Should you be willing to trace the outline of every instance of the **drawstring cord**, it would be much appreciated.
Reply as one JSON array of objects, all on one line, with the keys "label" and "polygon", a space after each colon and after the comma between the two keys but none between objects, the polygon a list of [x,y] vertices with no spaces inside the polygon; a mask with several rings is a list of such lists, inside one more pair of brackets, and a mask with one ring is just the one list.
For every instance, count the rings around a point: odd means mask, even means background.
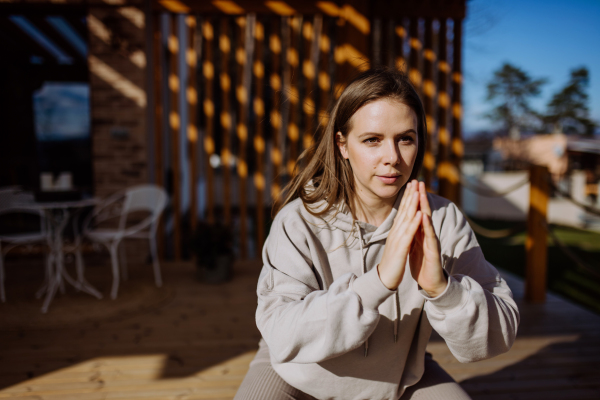
[{"label": "drawstring cord", "polygon": [[[366,266],[364,256],[364,247],[362,234],[358,220],[353,220],[353,224],[352,226],[354,230],[354,224],[356,223],[357,230],[360,247],[361,261],[361,276],[365,274],[366,270]],[[365,350],[364,355],[366,358],[368,354],[369,341],[368,337],[364,343]]]},{"label": "drawstring cord", "polygon": [[395,314],[394,315],[394,341],[396,344],[398,336],[399,315],[399,300],[398,289],[396,289],[394,305]]},{"label": "drawstring cord", "polygon": [[[357,230],[360,248],[361,258],[361,276],[366,273],[366,267],[364,251],[364,246],[362,233],[359,225],[358,220],[353,220],[352,229],[354,229],[355,222]],[[394,321],[393,334],[395,344],[397,341],[398,336],[399,314],[399,299],[398,290],[396,289],[394,305]],[[364,343],[365,350],[364,355],[366,358],[368,354],[369,343],[369,339],[368,337]]]}]

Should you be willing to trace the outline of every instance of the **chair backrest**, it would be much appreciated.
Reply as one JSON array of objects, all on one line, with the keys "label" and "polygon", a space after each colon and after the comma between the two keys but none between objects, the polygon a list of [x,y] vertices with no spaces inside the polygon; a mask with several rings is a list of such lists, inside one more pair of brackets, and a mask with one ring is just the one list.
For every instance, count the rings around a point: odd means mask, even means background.
[{"label": "chair backrest", "polygon": [[9,187],[4,187],[0,188],[0,210],[10,209],[11,208],[21,206],[27,204],[34,203],[34,198],[33,193],[23,191],[20,187],[16,186]]},{"label": "chair backrest", "polygon": [[[43,209],[26,207],[34,203],[33,194],[25,192],[19,189],[3,188],[0,191],[0,215],[1,221],[0,240],[10,240],[11,236],[18,235],[27,234],[34,237],[47,235],[47,223]],[[39,230],[32,231],[34,221],[27,218],[27,215],[33,215],[38,217],[35,225],[39,225]]]},{"label": "chair backrest", "polygon": [[121,229],[125,229],[128,214],[133,212],[144,211],[150,212],[150,225],[155,224],[164,208],[166,207],[168,198],[166,191],[157,185],[148,184],[146,185],[140,185],[126,189],[125,194],[119,227]]}]

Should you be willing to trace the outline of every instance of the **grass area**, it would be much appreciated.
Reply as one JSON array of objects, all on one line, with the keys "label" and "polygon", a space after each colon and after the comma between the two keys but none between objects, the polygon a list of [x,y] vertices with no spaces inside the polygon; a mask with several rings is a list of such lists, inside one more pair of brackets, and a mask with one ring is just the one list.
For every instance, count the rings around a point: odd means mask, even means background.
[{"label": "grass area", "polygon": [[[600,233],[569,227],[552,225],[551,227],[560,241],[568,247],[574,254],[597,274],[592,273],[580,267],[570,258],[548,237],[548,288],[552,291],[565,297],[595,312],[600,314]],[[525,250],[524,245],[527,232],[521,232],[506,238],[498,239],[490,239],[477,234],[477,237],[486,259],[494,265],[523,277],[525,276]],[[486,220],[473,219],[476,223],[488,229],[502,229],[514,226],[516,222],[508,221]]]}]

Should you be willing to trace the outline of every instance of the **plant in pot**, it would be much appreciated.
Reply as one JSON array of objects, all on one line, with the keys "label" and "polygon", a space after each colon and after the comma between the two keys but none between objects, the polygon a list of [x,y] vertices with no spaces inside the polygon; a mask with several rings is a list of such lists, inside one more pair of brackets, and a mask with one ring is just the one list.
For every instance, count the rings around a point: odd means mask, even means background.
[{"label": "plant in pot", "polygon": [[200,280],[207,283],[219,283],[227,281],[232,278],[233,266],[233,243],[232,232],[230,228],[220,223],[210,224],[206,222],[200,222],[197,226],[192,243],[192,251],[196,254],[197,271],[197,275]]}]

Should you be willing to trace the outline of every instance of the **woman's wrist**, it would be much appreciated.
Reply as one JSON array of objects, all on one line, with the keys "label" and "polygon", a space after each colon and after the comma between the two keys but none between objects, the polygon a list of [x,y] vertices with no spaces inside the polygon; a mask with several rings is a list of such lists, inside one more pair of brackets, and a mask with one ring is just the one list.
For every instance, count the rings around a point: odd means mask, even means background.
[{"label": "woman's wrist", "polygon": [[448,280],[445,274],[444,273],[442,280],[437,285],[433,285],[429,288],[421,287],[430,297],[435,298],[442,294],[445,290],[448,284]]},{"label": "woman's wrist", "polygon": [[380,263],[376,266],[379,278],[383,285],[390,290],[396,290],[402,281],[403,273],[400,274],[396,271],[390,271],[390,268],[386,268],[385,263]]}]

